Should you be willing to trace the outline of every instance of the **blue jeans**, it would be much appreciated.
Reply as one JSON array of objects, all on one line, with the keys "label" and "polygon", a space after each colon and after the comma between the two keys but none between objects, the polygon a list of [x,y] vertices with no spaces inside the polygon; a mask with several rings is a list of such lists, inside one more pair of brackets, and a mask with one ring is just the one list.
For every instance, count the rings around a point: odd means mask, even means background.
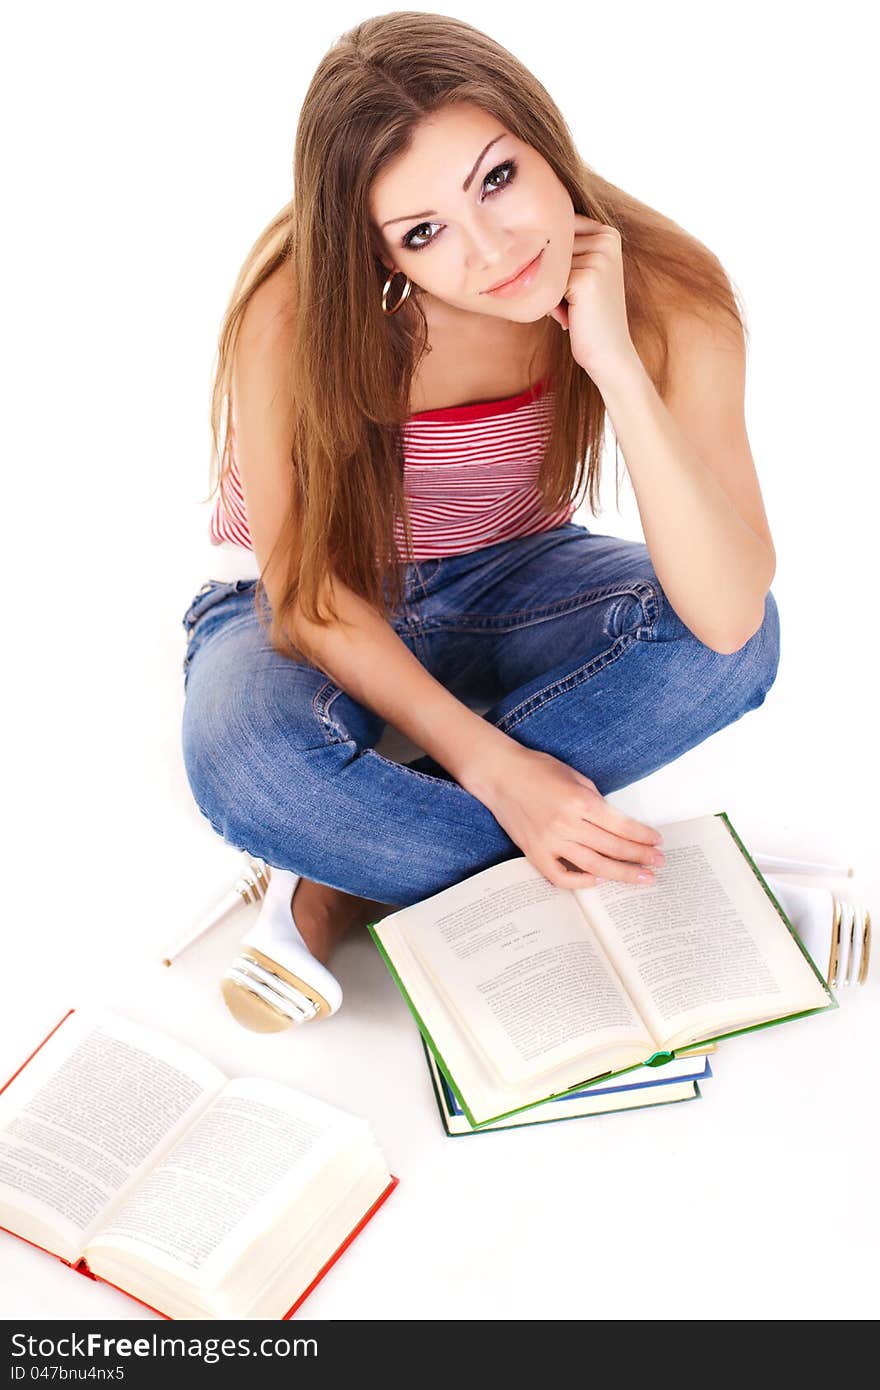
[{"label": "blue jeans", "polygon": [[[593,780],[602,796],[644,778],[762,703],[776,676],[780,651],[778,610],[772,592],[767,594],[763,625],[739,651],[721,655],[697,640],[665,597],[644,544],[593,533],[570,521],[553,530],[406,567],[406,602],[391,616],[394,630],[430,673],[462,701],[490,706],[483,716],[525,746],[546,751]],[[184,664],[183,757],[198,808],[227,843],[315,881],[386,904],[409,905],[521,852],[484,805],[428,756],[401,765],[375,751],[386,723],[311,665],[283,656],[270,646],[254,609],[255,580],[208,581],[182,617],[188,641]]]}]

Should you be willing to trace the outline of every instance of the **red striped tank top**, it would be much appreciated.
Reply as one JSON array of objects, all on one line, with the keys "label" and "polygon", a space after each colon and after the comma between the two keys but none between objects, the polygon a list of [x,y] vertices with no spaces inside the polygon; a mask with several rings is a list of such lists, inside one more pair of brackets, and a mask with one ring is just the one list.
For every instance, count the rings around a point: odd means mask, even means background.
[{"label": "red striped tank top", "polygon": [[[504,399],[412,413],[403,424],[404,491],[412,531],[415,561],[448,556],[549,529],[568,521],[576,508],[573,501],[552,512],[544,511],[536,480],[551,426],[554,394],[544,380],[527,390]],[[227,482],[230,506],[226,507],[218,493],[209,526],[211,544],[231,543],[252,550],[243,494],[234,452],[234,421],[230,429],[230,462]],[[405,560],[405,537],[399,516],[394,526],[399,558]]]}]

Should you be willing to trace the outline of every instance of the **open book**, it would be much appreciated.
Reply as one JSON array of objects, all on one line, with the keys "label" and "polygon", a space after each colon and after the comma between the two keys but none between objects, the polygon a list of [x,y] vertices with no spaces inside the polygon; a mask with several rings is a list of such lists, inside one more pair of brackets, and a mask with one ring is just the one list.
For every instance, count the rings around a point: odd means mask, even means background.
[{"label": "open book", "polygon": [[254,1078],[230,1079],[192,1048],[105,1010],[70,1010],[0,1092],[0,1225],[93,1278],[103,1280],[168,1318],[276,1319],[289,1317],[396,1186],[365,1121],[278,1082]]},{"label": "open book", "polygon": [[586,889],[563,889],[551,883],[524,856],[504,861],[368,927],[419,1027],[471,1125],[490,1123],[570,1089],[644,1065],[658,1065],[686,1047],[837,1006],[832,994],[723,811],[662,826],[665,861],[652,885],[643,886],[610,880]]}]

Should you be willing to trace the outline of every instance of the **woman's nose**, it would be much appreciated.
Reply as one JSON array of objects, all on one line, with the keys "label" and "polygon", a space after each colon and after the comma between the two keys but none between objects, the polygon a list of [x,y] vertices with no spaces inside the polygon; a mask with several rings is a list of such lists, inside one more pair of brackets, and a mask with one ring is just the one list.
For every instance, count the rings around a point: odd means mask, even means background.
[{"label": "woman's nose", "polygon": [[468,269],[475,273],[489,274],[496,269],[504,270],[509,264],[513,255],[509,238],[487,229],[486,231],[472,233],[469,238],[469,248],[466,254]]}]

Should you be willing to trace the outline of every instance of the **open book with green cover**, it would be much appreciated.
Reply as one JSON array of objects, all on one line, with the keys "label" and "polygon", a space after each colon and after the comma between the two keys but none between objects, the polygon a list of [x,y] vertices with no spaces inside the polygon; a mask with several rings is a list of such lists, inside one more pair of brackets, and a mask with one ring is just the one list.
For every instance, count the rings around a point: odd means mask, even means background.
[{"label": "open book with green cover", "polygon": [[724,812],[662,825],[664,861],[650,886],[609,880],[587,889],[563,889],[551,883],[524,856],[507,860],[368,926],[423,1036],[472,1126],[490,1123],[572,1089],[646,1065],[657,1066],[688,1047],[836,1007],[836,1000]]}]

